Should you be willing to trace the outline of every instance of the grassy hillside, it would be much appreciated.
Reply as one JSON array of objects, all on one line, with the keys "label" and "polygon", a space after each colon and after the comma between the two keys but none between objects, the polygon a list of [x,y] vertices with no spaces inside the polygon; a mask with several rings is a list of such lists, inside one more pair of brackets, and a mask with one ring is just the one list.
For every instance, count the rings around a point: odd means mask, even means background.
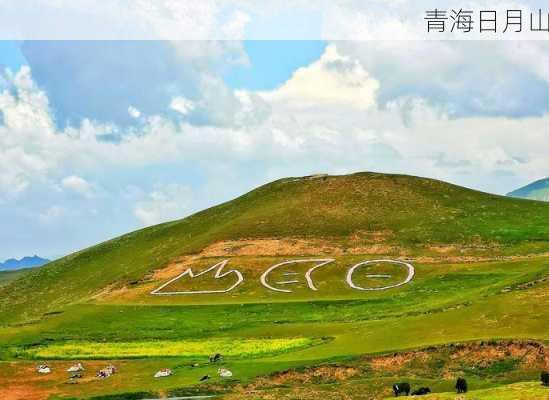
[{"label": "grassy hillside", "polygon": [[0,287],[5,286],[26,274],[32,271],[32,268],[25,268],[23,269],[16,270],[10,271],[0,271]]},{"label": "grassy hillside", "polygon": [[516,190],[512,192],[508,193],[508,196],[517,198],[521,198],[533,200],[544,201],[549,202],[549,178],[545,178],[534,182]]},{"label": "grassy hillside", "polygon": [[[0,397],[44,399],[135,399],[219,393],[231,398],[280,399],[382,398],[389,395],[393,381],[411,381],[415,386],[427,385],[445,399],[457,375],[465,375],[474,391],[488,399],[498,395],[501,385],[535,380],[541,368],[549,368],[547,321],[549,317],[549,204],[490,195],[431,180],[406,176],[363,173],[350,176],[284,179],[261,187],[234,200],[181,220],[141,230],[74,254],[6,283],[0,290]],[[226,258],[247,279],[231,293],[183,296],[151,296],[150,291],[190,266],[199,271]],[[344,273],[355,263],[384,256],[410,259],[416,269],[413,281],[391,290],[364,292],[349,290]],[[272,292],[259,284],[259,276],[266,268],[286,259],[332,257],[335,261],[313,273],[318,293],[299,282],[292,293]],[[85,360],[86,372],[78,384],[67,385],[67,368],[76,360]],[[120,371],[108,379],[95,379],[95,371],[113,362]],[[52,368],[52,374],[41,376],[35,372],[36,363],[46,361]],[[159,368],[171,368],[175,374],[165,379],[152,378]],[[207,356],[218,351],[226,356],[221,364],[209,364]],[[234,372],[233,379],[224,380],[216,374],[220,365]],[[528,400],[539,400],[540,389],[532,386]],[[392,270],[392,278],[401,279],[405,272]],[[175,282],[181,290],[196,282]],[[212,376],[206,383],[198,383],[205,374]],[[297,270],[310,268],[303,262]]]},{"label": "grassy hillside", "polygon": [[[61,313],[49,315],[37,323],[0,328],[0,367],[0,396],[26,380],[32,379],[34,389],[82,398],[107,394],[151,391],[179,395],[192,386],[202,394],[211,390],[208,384],[197,387],[201,376],[209,374],[213,377],[209,384],[218,385],[239,398],[238,384],[253,386],[256,379],[268,379],[258,399],[315,399],[323,395],[302,396],[293,383],[281,383],[268,376],[293,368],[302,368],[337,361],[357,360],[360,366],[365,354],[385,354],[389,361],[376,363],[379,367],[375,375],[368,367],[346,388],[337,387],[329,376],[325,383],[335,399],[344,397],[335,389],[353,394],[353,398],[383,398],[373,395],[378,389],[389,395],[391,382],[410,381],[416,386],[428,385],[438,392],[449,392],[456,374],[464,373],[474,390],[504,383],[538,379],[540,365],[549,364],[549,352],[536,345],[497,345],[497,351],[483,348],[492,344],[492,338],[513,339],[515,343],[549,342],[549,334],[547,330],[549,282],[540,280],[538,274],[548,275],[549,261],[547,257],[524,262],[514,262],[450,265],[437,264],[430,273],[418,272],[419,276],[410,285],[361,300],[242,304],[219,304],[192,306],[172,305],[112,305],[84,304],[72,305]],[[76,385],[66,385],[66,369],[75,359],[84,359],[87,379]],[[222,365],[235,373],[235,380],[224,382],[215,374],[220,365],[207,363],[207,355],[219,350],[226,356]],[[96,370],[111,362],[121,370],[115,378],[102,381],[91,379]],[[38,378],[32,368],[44,358],[54,367],[54,374]],[[470,341],[484,343],[464,352],[460,346],[445,346],[439,357],[432,349],[446,343],[464,343]],[[158,368],[172,368],[177,374],[165,380],[155,380],[152,376]],[[302,390],[319,389],[314,376]],[[415,349],[416,362],[406,363],[410,349]],[[238,345],[242,350],[236,354],[229,349]],[[279,396],[278,389],[287,391],[287,396]],[[135,398],[156,398],[152,394]],[[139,351],[128,356],[128,350]],[[89,360],[91,351],[96,359]]]},{"label": "grassy hillside", "polygon": [[198,252],[207,246],[220,241],[256,238],[287,238],[326,239],[333,245],[343,249],[355,246],[385,246],[389,254],[428,254],[440,246],[455,254],[515,255],[549,250],[549,204],[519,200],[478,192],[435,180],[408,176],[361,173],[355,175],[314,178],[287,178],[258,188],[234,200],[206,210],[185,219],[140,230],[60,259],[0,289],[0,321],[31,319],[71,303],[85,300],[107,286],[122,285],[139,279],[177,257]]}]

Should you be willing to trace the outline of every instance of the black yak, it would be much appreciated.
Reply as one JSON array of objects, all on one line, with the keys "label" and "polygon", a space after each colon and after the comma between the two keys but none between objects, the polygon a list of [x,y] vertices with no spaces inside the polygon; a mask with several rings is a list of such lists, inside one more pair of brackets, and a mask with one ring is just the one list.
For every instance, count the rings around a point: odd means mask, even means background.
[{"label": "black yak", "polygon": [[392,387],[395,397],[398,397],[399,395],[404,393],[407,397],[410,394],[411,388],[409,383],[404,382],[402,383],[397,383],[392,386]]},{"label": "black yak", "polygon": [[543,385],[544,386],[549,386],[549,372],[545,371],[544,370],[541,374],[540,378]]},{"label": "black yak", "polygon": [[221,354],[217,353],[214,355],[210,356],[209,360],[211,364],[212,363],[215,363],[219,361],[223,360],[223,356]]},{"label": "black yak", "polygon": [[210,375],[205,375],[200,379],[201,383],[203,381],[209,380],[211,378]]},{"label": "black yak", "polygon": [[458,378],[455,386],[457,393],[467,393],[468,389],[467,381],[463,378]]},{"label": "black yak", "polygon": [[422,387],[412,392],[412,395],[417,395],[417,396],[421,395],[425,395],[432,392],[431,391],[430,388],[426,387]]}]

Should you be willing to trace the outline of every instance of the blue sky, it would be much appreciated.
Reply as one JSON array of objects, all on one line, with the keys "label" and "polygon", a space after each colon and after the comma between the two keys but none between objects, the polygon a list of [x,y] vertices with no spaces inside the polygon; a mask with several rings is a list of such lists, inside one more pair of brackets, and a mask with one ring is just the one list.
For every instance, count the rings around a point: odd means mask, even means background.
[{"label": "blue sky", "polygon": [[[128,124],[135,122],[127,112],[127,102],[131,100],[132,105],[143,111],[157,113],[166,109],[172,97],[181,93],[192,99],[198,96],[192,76],[196,67],[189,66],[185,60],[177,61],[168,43],[160,41],[136,42],[81,42],[77,45],[70,42],[41,41],[24,43],[2,42],[1,59],[4,64],[16,72],[22,64],[30,64],[35,81],[48,93],[50,100],[55,104],[56,122],[64,127],[68,123],[76,123],[83,118],[88,117],[120,124]],[[294,71],[317,60],[324,51],[326,43],[322,41],[246,41],[242,44],[246,62],[210,66],[231,89],[270,90],[282,84],[290,78]],[[92,59],[99,56],[103,59],[101,64]],[[123,80],[119,74],[124,74]]]},{"label": "blue sky", "polygon": [[19,44],[15,41],[0,41],[0,65],[9,68],[13,71],[17,71],[22,65],[26,64],[26,61],[20,50]]},{"label": "blue sky", "polygon": [[249,60],[249,64],[231,68],[224,76],[225,82],[231,87],[235,89],[262,90],[271,90],[287,81],[297,68],[308,65],[320,57],[326,46],[326,42],[322,41],[254,41],[244,41],[244,50]]},{"label": "blue sky", "polygon": [[252,188],[278,178],[322,172],[337,174],[368,170],[428,176],[495,193],[505,193],[531,181],[549,175],[549,161],[545,154],[549,109],[549,75],[544,67],[549,61],[549,47],[543,42],[460,42],[234,41],[223,42],[121,41],[0,41],[0,218],[8,229],[0,231],[0,260],[32,254],[52,257],[74,251],[135,229],[184,216],[235,197]]}]

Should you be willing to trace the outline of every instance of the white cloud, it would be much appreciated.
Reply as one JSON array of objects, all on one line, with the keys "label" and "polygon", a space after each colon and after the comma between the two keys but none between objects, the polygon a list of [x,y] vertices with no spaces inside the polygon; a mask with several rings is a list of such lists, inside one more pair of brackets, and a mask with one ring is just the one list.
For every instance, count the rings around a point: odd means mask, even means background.
[{"label": "white cloud", "polygon": [[14,89],[13,93],[6,88],[0,95],[0,110],[3,116],[3,124],[0,128],[0,189],[5,197],[10,197],[26,189],[35,176],[41,176],[49,170],[54,167],[55,161],[48,158],[46,153],[40,145],[36,146],[36,142],[46,143],[50,140],[55,140],[53,122],[49,113],[49,106],[47,96],[35,86],[30,74],[29,68],[24,66],[15,74],[8,73],[7,79]]},{"label": "white cloud", "polygon": [[234,127],[253,126],[266,119],[270,111],[269,106],[260,95],[244,91],[234,91],[227,87],[223,81],[216,75],[204,73],[199,82],[200,98],[194,101],[181,95],[173,97],[168,108],[185,117],[186,122],[193,125],[201,126]]},{"label": "white cloud", "polygon": [[224,37],[231,38],[231,40],[240,40],[244,39],[246,26],[249,22],[251,18],[248,14],[237,9],[232,15],[232,17],[221,27],[221,31]]},{"label": "white cloud", "polygon": [[141,116],[141,112],[136,108],[130,105],[128,108],[128,113],[131,117],[136,119],[140,117]]},{"label": "white cloud", "polygon": [[[541,115],[549,110],[549,106],[546,100],[546,93],[549,88],[549,73],[543,61],[547,58],[547,45],[542,42],[489,42],[426,41],[420,42],[392,41],[372,41],[368,42],[337,42],[338,52],[344,56],[358,60],[370,74],[380,82],[377,101],[380,107],[384,107],[390,102],[402,97],[422,97],[433,107],[440,108],[451,116],[459,117],[475,115],[509,116],[511,117]],[[531,63],[534,58],[540,62]]]},{"label": "white cloud", "polygon": [[53,132],[53,122],[49,113],[49,104],[47,96],[43,91],[39,90],[32,79],[30,68],[27,66],[22,66],[20,70],[14,74],[8,70],[6,78],[11,86],[15,89],[15,93],[11,93],[7,88],[0,95],[0,108],[3,114],[3,121],[6,128],[13,129],[24,130],[40,128],[44,130],[48,134]]},{"label": "white cloud", "polygon": [[[362,2],[348,1],[344,3],[338,2],[322,1],[323,22],[321,36],[333,40],[384,40],[411,40],[424,37],[423,12],[431,8],[427,6],[424,11],[419,5],[417,1],[408,3],[399,0],[391,1],[384,0],[382,1],[369,1],[367,8]],[[439,1],[437,8],[443,9]]]},{"label": "white cloud", "polygon": [[329,45],[319,60],[308,66],[297,69],[290,79],[275,91],[266,93],[262,96],[270,101],[289,102],[296,106],[303,106],[324,104],[355,107],[364,110],[372,107],[375,103],[376,93],[379,87],[379,82],[372,78],[358,61],[339,54],[335,45]]},{"label": "white cloud", "polygon": [[55,221],[64,215],[65,211],[64,208],[57,205],[55,205],[48,208],[39,214],[38,217],[41,222],[46,224],[51,223]]},{"label": "white cloud", "polygon": [[[122,1],[102,1],[82,0],[78,4],[67,0],[21,0],[4,10],[0,23],[0,31],[4,37],[27,39],[68,39],[147,39],[173,39],[177,38],[198,39],[211,35],[218,36],[224,33],[238,33],[238,27],[244,23],[239,21],[240,16],[231,15],[227,16],[220,15],[223,6],[212,0],[203,0],[199,2],[186,0],[170,1],[137,0],[129,3]],[[237,25],[233,30],[229,27]]]},{"label": "white cloud", "polygon": [[170,109],[174,110],[183,115],[186,115],[190,113],[195,107],[193,102],[189,100],[182,96],[178,96],[173,98],[170,104]]},{"label": "white cloud", "polygon": [[79,176],[72,175],[66,177],[62,179],[61,184],[63,188],[69,189],[83,196],[87,197],[91,197],[94,193],[94,189],[92,185],[87,181]]},{"label": "white cloud", "polygon": [[160,185],[152,192],[147,195],[146,198],[138,202],[134,208],[134,214],[144,227],[184,217],[189,210],[188,208],[191,200],[192,192],[189,187],[176,184]]},{"label": "white cloud", "polygon": [[[287,172],[292,175],[312,170],[345,171],[372,169],[440,177],[487,190],[506,191],[506,181],[494,181],[490,174],[497,170],[506,170],[523,180],[537,177],[549,170],[549,162],[544,154],[548,116],[514,119],[492,117],[450,118],[444,110],[435,108],[420,98],[402,98],[379,110],[374,101],[378,83],[350,53],[340,57],[338,48],[331,45],[320,60],[302,69],[280,88],[269,93],[237,92],[232,94],[239,104],[228,126],[199,126],[183,122],[177,123],[160,116],[151,116],[138,127],[124,130],[108,124],[98,124],[85,119],[79,126],[56,132],[51,119],[47,97],[33,84],[29,69],[24,69],[11,78],[18,95],[5,91],[0,96],[0,109],[5,116],[5,126],[0,127],[0,183],[3,192],[21,192],[41,182],[58,181],[69,176],[90,176],[113,169],[130,169],[153,165],[181,165],[187,163],[204,166],[221,164],[236,167],[250,163],[258,163],[269,172],[265,179]],[[444,169],[440,167],[441,154],[458,166]],[[184,97],[175,101],[185,113],[191,107]],[[120,141],[103,140],[114,132],[119,132]],[[344,92],[344,96],[331,93],[335,87]],[[85,184],[80,187],[82,193],[89,189]],[[314,84],[314,89],[308,90],[307,83]],[[225,112],[224,102],[218,106]]]},{"label": "white cloud", "polygon": [[[549,42],[543,41],[520,41],[507,43],[502,47],[501,45],[503,54],[507,63],[519,65],[524,71],[529,71],[533,73],[542,80],[549,82]],[[532,62],[532,60],[536,60],[536,62]]]}]

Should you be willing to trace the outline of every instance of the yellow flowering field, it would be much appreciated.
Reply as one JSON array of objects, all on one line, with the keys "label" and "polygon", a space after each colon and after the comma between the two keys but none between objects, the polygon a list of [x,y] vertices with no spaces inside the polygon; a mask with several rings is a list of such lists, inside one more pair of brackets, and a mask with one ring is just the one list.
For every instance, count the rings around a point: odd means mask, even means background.
[{"label": "yellow flowering field", "polygon": [[159,357],[202,357],[217,353],[232,357],[254,357],[274,353],[278,353],[309,346],[320,343],[319,339],[305,338],[259,339],[212,338],[214,339],[192,340],[159,341],[115,342],[98,342],[80,341],[51,344],[23,350],[18,352],[20,356],[45,359],[92,359]]}]

